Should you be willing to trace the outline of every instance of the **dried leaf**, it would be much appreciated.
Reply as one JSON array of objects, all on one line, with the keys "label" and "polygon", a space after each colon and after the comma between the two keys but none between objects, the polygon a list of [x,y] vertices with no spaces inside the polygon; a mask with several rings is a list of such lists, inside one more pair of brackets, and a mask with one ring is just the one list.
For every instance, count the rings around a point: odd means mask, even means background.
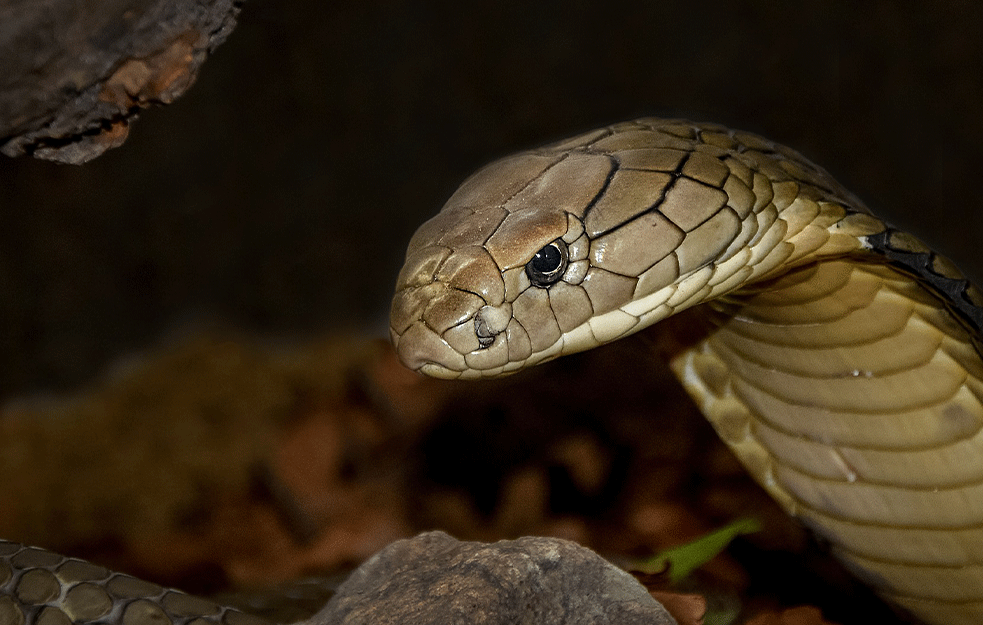
[{"label": "dried leaf", "polygon": [[699,594],[650,591],[651,595],[666,608],[679,625],[702,625],[707,608],[706,598]]}]

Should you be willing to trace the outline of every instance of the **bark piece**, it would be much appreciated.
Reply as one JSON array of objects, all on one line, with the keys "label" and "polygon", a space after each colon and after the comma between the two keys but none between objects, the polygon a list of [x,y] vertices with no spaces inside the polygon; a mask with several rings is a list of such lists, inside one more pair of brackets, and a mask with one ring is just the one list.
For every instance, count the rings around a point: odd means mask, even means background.
[{"label": "bark piece", "polygon": [[154,104],[169,104],[191,85],[209,53],[226,39],[234,27],[242,0],[0,0],[0,139],[0,152],[9,156],[27,154],[54,161],[81,164],[124,142],[129,126],[140,110]]}]

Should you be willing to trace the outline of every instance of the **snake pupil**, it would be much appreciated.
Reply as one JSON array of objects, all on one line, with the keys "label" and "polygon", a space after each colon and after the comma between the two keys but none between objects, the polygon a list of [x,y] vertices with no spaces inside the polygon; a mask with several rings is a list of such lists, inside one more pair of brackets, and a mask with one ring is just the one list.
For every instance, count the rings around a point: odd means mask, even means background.
[{"label": "snake pupil", "polygon": [[567,263],[567,250],[566,245],[560,238],[539,250],[527,264],[525,269],[533,285],[541,287],[547,287],[559,281],[565,271]]},{"label": "snake pupil", "polygon": [[549,273],[555,271],[559,266],[562,259],[556,246],[552,244],[537,252],[532,261],[533,270],[543,273]]}]

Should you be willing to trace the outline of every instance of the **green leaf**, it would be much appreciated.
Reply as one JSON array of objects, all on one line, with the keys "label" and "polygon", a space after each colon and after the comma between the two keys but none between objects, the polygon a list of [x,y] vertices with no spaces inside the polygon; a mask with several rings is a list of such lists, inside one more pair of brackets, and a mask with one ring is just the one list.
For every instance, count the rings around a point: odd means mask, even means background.
[{"label": "green leaf", "polygon": [[698,568],[723,551],[732,540],[740,535],[753,533],[763,529],[757,519],[746,517],[734,521],[691,542],[668,549],[655,556],[640,563],[639,569],[647,573],[657,573],[664,570],[667,565],[669,578],[672,583],[676,583],[685,578]]}]

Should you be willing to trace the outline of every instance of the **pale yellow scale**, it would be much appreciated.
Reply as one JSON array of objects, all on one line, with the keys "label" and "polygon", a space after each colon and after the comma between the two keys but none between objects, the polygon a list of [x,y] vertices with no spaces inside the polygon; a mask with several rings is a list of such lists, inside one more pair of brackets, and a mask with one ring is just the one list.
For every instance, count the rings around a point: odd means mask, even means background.
[{"label": "pale yellow scale", "polygon": [[840,260],[813,264],[710,302],[706,319],[713,328],[699,344],[676,357],[671,365],[706,416],[755,477],[783,507],[829,541],[843,562],[893,601],[934,623],[983,624],[983,463],[983,369],[966,330],[922,286],[886,265]]}]

